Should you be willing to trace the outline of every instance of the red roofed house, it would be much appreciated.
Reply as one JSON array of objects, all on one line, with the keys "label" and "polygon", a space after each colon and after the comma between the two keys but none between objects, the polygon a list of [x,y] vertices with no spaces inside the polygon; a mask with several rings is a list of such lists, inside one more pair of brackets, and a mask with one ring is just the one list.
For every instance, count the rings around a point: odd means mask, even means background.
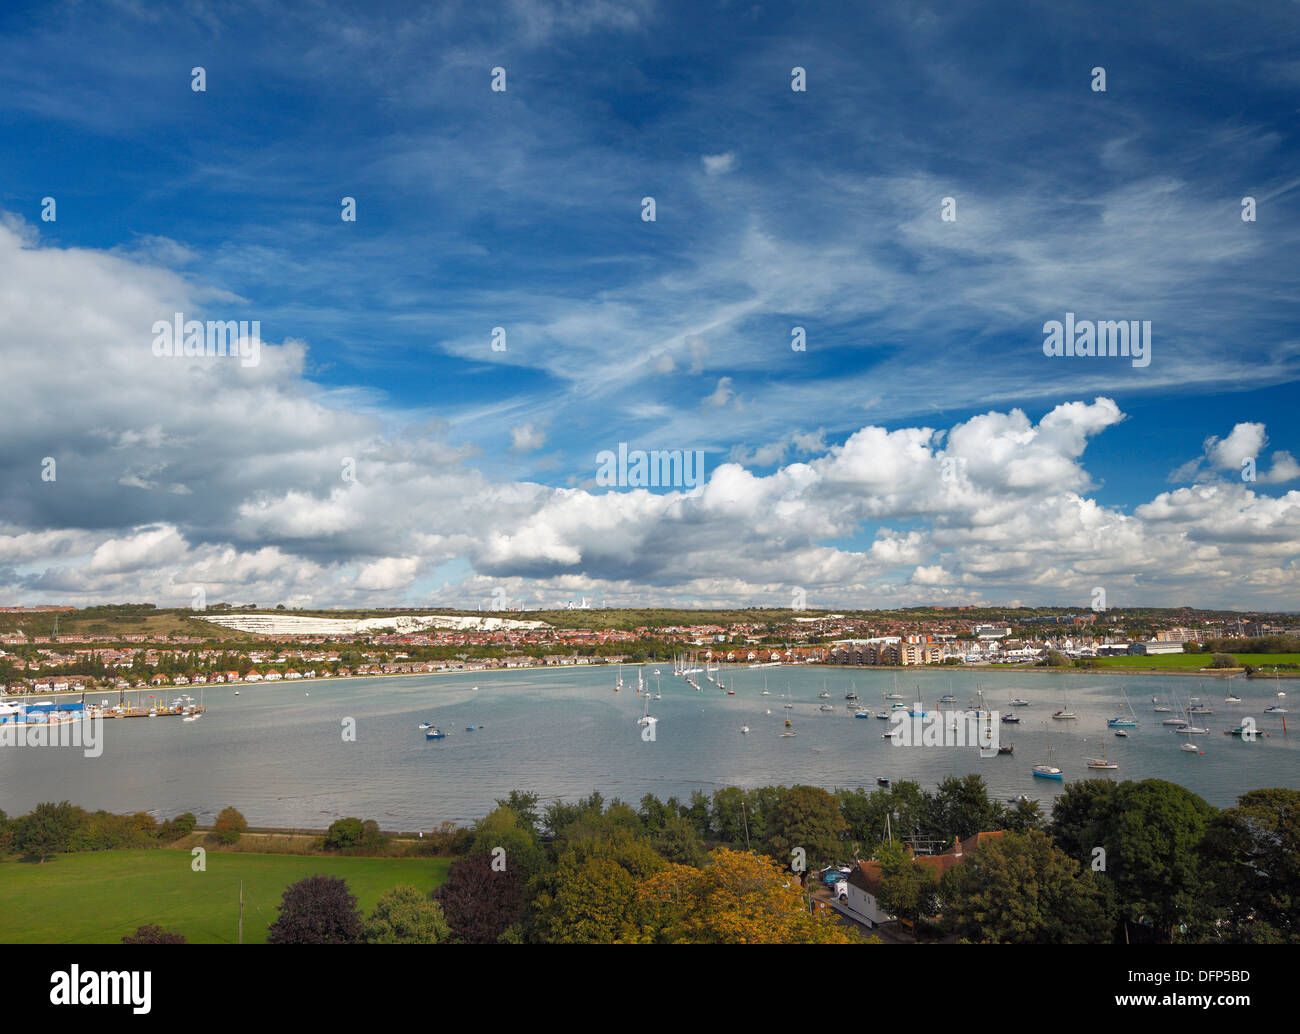
[{"label": "red roofed house", "polygon": [[[839,885],[839,899],[841,906],[847,913],[873,927],[896,919],[879,905],[878,896],[882,874],[880,863],[875,861],[859,861],[845,883]],[[949,850],[940,854],[913,856],[914,864],[930,867],[940,879],[950,869],[975,853],[988,839],[1002,836],[1002,831],[978,833],[964,843],[957,837]],[[913,850],[908,845],[907,851],[910,856]]]}]

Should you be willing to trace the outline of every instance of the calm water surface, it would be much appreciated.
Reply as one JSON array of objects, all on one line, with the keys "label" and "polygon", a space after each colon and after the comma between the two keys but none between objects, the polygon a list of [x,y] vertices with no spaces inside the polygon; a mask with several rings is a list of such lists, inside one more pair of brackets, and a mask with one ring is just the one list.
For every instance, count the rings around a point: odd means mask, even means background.
[{"label": "calm water surface", "polygon": [[[1300,735],[1283,733],[1283,716],[1262,714],[1269,704],[1300,704],[1300,682],[1280,683],[1291,695],[1279,702],[1273,681],[1013,672],[918,671],[898,674],[898,691],[933,708],[939,695],[951,692],[963,708],[980,685],[989,707],[1007,713],[1013,696],[1030,700],[1019,725],[1000,725],[1002,741],[1014,744],[1015,754],[982,760],[974,749],[897,746],[882,738],[887,722],[854,718],[844,695],[854,685],[864,706],[880,712],[896,681],[894,672],[819,668],[736,669],[732,697],[702,679],[698,693],[660,664],[662,699],[649,702],[657,721],[655,742],[642,741],[635,668],[622,669],[632,686],[614,694],[614,668],[573,668],[207,687],[205,717],[188,724],[172,718],[104,722],[104,755],[92,760],[73,748],[0,747],[0,808],[14,816],[45,800],[70,800],[86,808],[171,816],[187,810],[207,822],[225,805],[237,806],[252,824],[322,828],[340,816],[374,818],[387,829],[414,830],[478,818],[513,788],[533,790],[546,799],[600,793],[635,803],[645,792],[686,799],[692,790],[802,783],[834,787],[875,786],[876,777],[916,780],[929,790],[944,776],[979,772],[998,799],[1024,793],[1049,805],[1063,785],[1033,778],[1029,770],[1052,749],[1067,782],[1101,774],[1120,779],[1160,778],[1181,784],[1222,808],[1250,788],[1300,785]],[[1211,734],[1194,737],[1204,754],[1180,751],[1187,738],[1168,730],[1151,708],[1153,695],[1174,706],[1196,696],[1218,713],[1195,720]],[[1123,709],[1122,687],[1140,724],[1121,740],[1104,723]],[[1222,734],[1250,714],[1264,735],[1253,745]],[[1091,772],[1083,762],[1104,745],[1118,772]],[[796,737],[780,738],[788,686]],[[436,721],[449,738],[427,742],[418,724]],[[1067,704],[1080,717],[1075,722],[1053,722],[1049,715]],[[356,720],[356,742],[343,741],[343,721]],[[652,692],[656,682],[651,664],[643,669]],[[1241,704],[1224,704],[1228,690],[1243,698]],[[1284,718],[1294,727],[1300,718],[1297,710]],[[824,683],[832,699],[818,699]]]}]

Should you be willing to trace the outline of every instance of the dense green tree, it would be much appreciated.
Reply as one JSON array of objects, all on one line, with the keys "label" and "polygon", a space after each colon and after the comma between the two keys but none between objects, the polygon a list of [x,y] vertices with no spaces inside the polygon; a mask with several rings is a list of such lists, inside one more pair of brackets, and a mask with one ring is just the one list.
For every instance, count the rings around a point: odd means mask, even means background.
[{"label": "dense green tree", "polygon": [[926,810],[928,826],[941,838],[949,840],[955,837],[966,838],[977,833],[1001,829],[1004,821],[1004,810],[1000,804],[990,800],[984,780],[980,775],[972,773],[961,777],[952,776],[942,780],[936,793],[930,799]]},{"label": "dense green tree", "polygon": [[191,834],[197,826],[197,818],[191,813],[187,812],[181,814],[170,820],[165,821],[160,828],[158,834],[159,838],[165,841],[175,841]]},{"label": "dense green tree", "polygon": [[494,854],[518,874],[521,883],[525,885],[548,865],[546,853],[533,830],[512,807],[500,805],[475,823],[467,849],[469,853]]},{"label": "dense green tree", "polygon": [[710,817],[707,824],[716,840],[734,847],[748,849],[749,845],[755,842],[749,820],[750,803],[746,791],[737,787],[727,787],[713,792],[710,805]]},{"label": "dense green tree", "polygon": [[28,814],[17,821],[14,839],[17,850],[29,856],[39,858],[41,863],[51,856],[68,850],[74,837],[88,820],[84,811],[65,800],[56,804],[48,802],[40,803]]},{"label": "dense green tree", "polygon": [[1200,857],[1196,850],[1216,809],[1188,789],[1162,780],[1150,779],[1118,784],[1113,795],[1102,800],[1094,821],[1083,837],[1086,850],[1092,845],[1105,849],[1105,872],[1114,882],[1120,904],[1119,919],[1150,929],[1154,939],[1168,941],[1177,927],[1200,906],[1205,882],[1199,871]]},{"label": "dense green tree", "polygon": [[1059,848],[1078,861],[1091,861],[1092,849],[1096,846],[1095,835],[1096,824],[1116,791],[1118,785],[1110,779],[1094,778],[1067,783],[1063,792],[1055,798],[1048,831]]},{"label": "dense green tree", "polygon": [[1025,835],[1008,832],[982,842],[977,851],[946,872],[941,885],[944,927],[963,939],[977,942],[1043,944],[1105,943],[1113,939],[1114,921],[1108,890],[1103,880],[1055,846],[1044,833],[1033,831]]},{"label": "dense green tree", "polygon": [[1203,863],[1202,876],[1208,903],[1222,911],[1226,921],[1221,933],[1235,940],[1300,943],[1300,790],[1276,788],[1253,790],[1239,797],[1237,806],[1221,812],[1210,821],[1198,849]]},{"label": "dense green tree", "polygon": [[1046,823],[1046,819],[1042,812],[1039,801],[1021,797],[1009,808],[1003,810],[1003,827],[1017,833],[1023,834],[1033,830],[1042,831]]},{"label": "dense green tree", "polygon": [[268,931],[268,944],[341,944],[358,942],[362,932],[362,916],[345,880],[317,874],[298,881],[284,891],[277,919],[271,925]]},{"label": "dense green tree", "polygon": [[410,885],[400,885],[380,896],[375,908],[363,924],[363,941],[372,944],[425,944],[444,943],[450,939],[451,929],[440,904],[429,895]]},{"label": "dense green tree", "polygon": [[644,828],[650,832],[662,830],[665,826],[668,818],[677,816],[677,812],[652,794],[646,794],[641,799],[638,814]]},{"label": "dense green tree", "polygon": [[710,824],[711,814],[711,801],[701,790],[692,790],[689,804],[683,809],[682,814],[692,825],[698,836],[702,839],[708,839],[714,834]]},{"label": "dense green tree", "polygon": [[515,789],[511,791],[508,796],[495,802],[500,807],[509,808],[518,816],[520,821],[535,838],[541,831],[541,818],[537,808],[540,798],[538,794]]},{"label": "dense green tree", "polygon": [[663,827],[651,834],[651,842],[656,852],[668,862],[698,867],[705,862],[707,854],[703,844],[689,821],[680,816],[675,815],[668,818]]},{"label": "dense green tree", "polygon": [[327,849],[340,850],[353,847],[359,845],[362,839],[362,820],[352,817],[348,817],[334,821],[328,828],[324,841],[324,845]]},{"label": "dense green tree", "polygon": [[919,919],[934,915],[938,910],[939,879],[934,869],[928,865],[915,863],[911,852],[898,843],[881,845],[875,856],[881,867],[881,877],[878,900],[885,910],[901,919],[914,923]]},{"label": "dense green tree", "polygon": [[533,902],[532,937],[541,943],[613,943],[642,940],[643,936],[637,913],[637,891],[641,882],[613,858],[591,856],[581,862],[567,861],[561,864],[555,876],[542,887]]},{"label": "dense green tree", "polygon": [[797,849],[803,849],[806,869],[813,869],[836,860],[843,852],[842,837],[846,827],[837,799],[821,787],[796,785],[780,796],[771,814],[765,852],[788,868]]}]

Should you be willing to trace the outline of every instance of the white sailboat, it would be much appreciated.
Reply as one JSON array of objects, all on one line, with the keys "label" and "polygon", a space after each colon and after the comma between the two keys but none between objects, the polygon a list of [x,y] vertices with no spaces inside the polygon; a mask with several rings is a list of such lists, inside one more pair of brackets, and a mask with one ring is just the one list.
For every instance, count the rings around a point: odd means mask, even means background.
[{"label": "white sailboat", "polygon": [[1087,767],[1091,769],[1111,770],[1118,769],[1118,763],[1109,760],[1106,753],[1105,745],[1103,742],[1103,749],[1101,758],[1097,758],[1089,757],[1085,758]]}]

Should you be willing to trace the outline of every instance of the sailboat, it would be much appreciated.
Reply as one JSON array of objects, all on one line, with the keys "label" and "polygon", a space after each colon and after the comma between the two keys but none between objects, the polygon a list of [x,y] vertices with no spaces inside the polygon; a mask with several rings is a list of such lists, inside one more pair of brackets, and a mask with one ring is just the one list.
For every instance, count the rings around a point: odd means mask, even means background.
[{"label": "sailboat", "polygon": [[793,705],[788,700],[784,706],[786,710],[784,722],[784,731],[780,734],[782,738],[792,737],[796,735],[792,727],[789,712]]},{"label": "sailboat", "polygon": [[620,665],[617,679],[614,691],[616,693],[620,692],[624,686],[624,682],[621,671],[621,665]]},{"label": "sailboat", "polygon": [[1068,699],[1067,699],[1064,707],[1053,714],[1052,717],[1055,720],[1073,720],[1077,719],[1077,715],[1073,712],[1069,710]]},{"label": "sailboat", "polygon": [[649,696],[646,694],[643,705],[643,714],[637,720],[637,726],[647,726],[655,723],[656,719],[649,715],[648,706],[649,708]]},{"label": "sailboat", "polygon": [[1106,722],[1109,728],[1131,728],[1137,726],[1136,716],[1127,698],[1126,694],[1121,686],[1121,691],[1124,696],[1125,707],[1128,709],[1129,716],[1118,716],[1110,719]]},{"label": "sailboat", "polygon": [[771,695],[767,687],[767,679],[765,674],[764,679],[764,686],[763,690],[758,694],[765,696]]},{"label": "sailboat", "polygon": [[1046,763],[1035,765],[1032,768],[1032,774],[1036,777],[1061,781],[1063,778],[1062,770],[1054,765],[1054,753],[1053,748],[1048,747],[1048,759]]},{"label": "sailboat", "polygon": [[660,686],[659,678],[656,676],[656,690],[655,699],[658,700],[662,699],[662,694]]},{"label": "sailboat", "polygon": [[1103,749],[1101,758],[1095,758],[1089,757],[1085,759],[1087,767],[1093,769],[1113,770],[1119,767],[1118,762],[1110,762],[1106,754],[1105,745],[1103,742]]}]

